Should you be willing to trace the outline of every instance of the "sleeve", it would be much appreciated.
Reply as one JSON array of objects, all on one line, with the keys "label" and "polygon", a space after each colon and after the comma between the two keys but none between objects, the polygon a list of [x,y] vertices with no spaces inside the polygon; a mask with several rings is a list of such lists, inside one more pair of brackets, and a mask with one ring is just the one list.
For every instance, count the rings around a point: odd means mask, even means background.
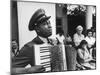
[{"label": "sleeve", "polygon": [[27,65],[32,63],[33,55],[33,47],[29,47],[28,45],[25,45],[20,51],[18,55],[15,57],[14,58],[12,61],[12,67],[25,67]]},{"label": "sleeve", "polygon": [[86,36],[84,40],[86,40],[88,43],[87,38]]},{"label": "sleeve", "polygon": [[78,56],[82,59],[84,59],[84,56],[81,50],[79,48],[78,51]]}]

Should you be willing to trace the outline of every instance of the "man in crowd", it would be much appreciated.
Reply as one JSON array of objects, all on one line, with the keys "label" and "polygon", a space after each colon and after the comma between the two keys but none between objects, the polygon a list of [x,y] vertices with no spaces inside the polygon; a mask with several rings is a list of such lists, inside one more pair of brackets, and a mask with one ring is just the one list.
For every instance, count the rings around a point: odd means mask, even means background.
[{"label": "man in crowd", "polygon": [[11,56],[12,58],[18,54],[19,53],[18,44],[16,40],[12,40],[11,45],[12,43],[12,47]]}]

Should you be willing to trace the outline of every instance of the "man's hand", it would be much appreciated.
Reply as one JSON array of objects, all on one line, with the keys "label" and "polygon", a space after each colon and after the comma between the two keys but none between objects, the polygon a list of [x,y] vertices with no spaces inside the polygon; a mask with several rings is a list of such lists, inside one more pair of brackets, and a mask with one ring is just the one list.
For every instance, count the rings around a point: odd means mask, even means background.
[{"label": "man's hand", "polygon": [[34,66],[30,68],[27,68],[27,72],[30,73],[38,73],[46,71],[45,70],[45,68],[43,66],[39,65],[35,66]]},{"label": "man's hand", "polygon": [[36,73],[40,73],[45,71],[45,68],[43,66],[39,65],[35,66],[33,66],[29,68],[24,68],[26,67],[21,68],[23,67],[17,68],[12,68],[12,74],[23,74]]}]

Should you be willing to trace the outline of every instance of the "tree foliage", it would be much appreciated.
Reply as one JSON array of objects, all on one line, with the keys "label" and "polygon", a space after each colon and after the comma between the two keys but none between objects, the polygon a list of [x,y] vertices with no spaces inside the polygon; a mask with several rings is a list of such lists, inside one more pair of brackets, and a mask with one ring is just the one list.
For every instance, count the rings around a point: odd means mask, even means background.
[{"label": "tree foliage", "polygon": [[80,15],[84,15],[85,17],[86,13],[86,6],[82,5],[67,5],[67,15],[74,15],[75,16]]}]

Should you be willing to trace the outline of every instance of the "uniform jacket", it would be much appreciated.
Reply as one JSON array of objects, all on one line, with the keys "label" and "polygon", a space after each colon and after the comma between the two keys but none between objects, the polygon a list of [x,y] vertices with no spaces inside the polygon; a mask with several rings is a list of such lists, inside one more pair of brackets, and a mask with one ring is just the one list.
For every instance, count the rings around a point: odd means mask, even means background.
[{"label": "uniform jacket", "polygon": [[18,55],[15,57],[14,58],[12,61],[12,67],[24,67],[29,64],[32,66],[36,65],[35,64],[34,59],[34,44],[43,44],[44,42],[37,36],[36,38],[24,45],[24,47],[22,47]]}]

